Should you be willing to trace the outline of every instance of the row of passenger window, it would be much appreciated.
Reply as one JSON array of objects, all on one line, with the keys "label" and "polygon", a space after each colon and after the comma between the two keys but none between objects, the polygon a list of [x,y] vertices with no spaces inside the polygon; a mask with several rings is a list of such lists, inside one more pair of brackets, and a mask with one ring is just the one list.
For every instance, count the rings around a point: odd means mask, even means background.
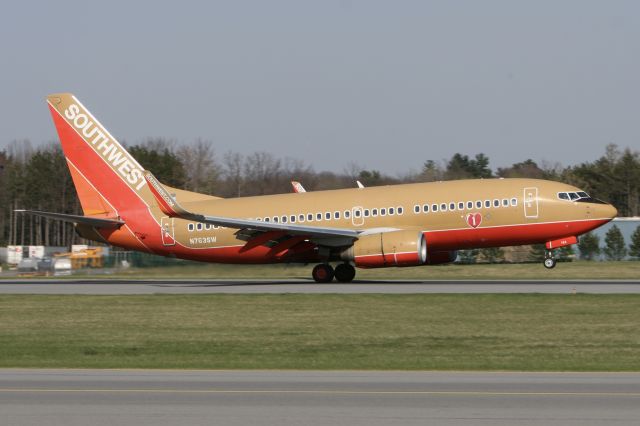
[{"label": "row of passenger window", "polygon": [[430,204],[414,205],[414,214],[442,211],[440,212],[460,210],[467,210],[487,208],[512,207],[516,207],[518,202],[516,197],[509,199],[502,199],[484,200],[468,201],[464,202],[462,201],[436,204],[438,203]]},{"label": "row of passenger window", "polygon": [[258,221],[281,223],[297,223],[319,221],[339,220],[343,218],[348,220],[352,218],[352,214],[354,218],[368,217],[402,215],[404,211],[402,206],[396,207],[367,209],[361,208],[355,208],[351,210],[328,212],[321,212],[292,215],[275,216],[271,217],[257,218]]},{"label": "row of passenger window", "polygon": [[209,230],[222,228],[222,227],[214,225],[209,224],[205,224],[198,222],[200,223],[193,224],[195,223],[189,223],[188,226],[188,230],[189,232],[193,232],[195,230],[200,231],[205,230]]}]

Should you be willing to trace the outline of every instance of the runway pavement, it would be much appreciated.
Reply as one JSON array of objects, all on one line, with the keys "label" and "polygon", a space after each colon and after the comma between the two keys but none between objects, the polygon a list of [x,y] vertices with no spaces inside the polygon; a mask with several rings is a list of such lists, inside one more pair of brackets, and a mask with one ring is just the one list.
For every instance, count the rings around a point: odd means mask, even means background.
[{"label": "runway pavement", "polygon": [[429,293],[550,293],[567,294],[572,293],[621,294],[640,293],[640,281],[458,281],[358,281],[348,284],[318,284],[312,281],[300,280],[154,280],[143,281],[137,280],[24,280],[0,280],[0,294],[81,294],[104,295],[129,294],[157,294],[250,293],[375,293],[402,294]]},{"label": "runway pavement", "polygon": [[640,417],[640,373],[534,373],[384,372],[252,371],[151,371],[129,370],[0,370],[0,424],[7,425],[143,425],[330,425],[335,426],[430,425],[637,425]]}]

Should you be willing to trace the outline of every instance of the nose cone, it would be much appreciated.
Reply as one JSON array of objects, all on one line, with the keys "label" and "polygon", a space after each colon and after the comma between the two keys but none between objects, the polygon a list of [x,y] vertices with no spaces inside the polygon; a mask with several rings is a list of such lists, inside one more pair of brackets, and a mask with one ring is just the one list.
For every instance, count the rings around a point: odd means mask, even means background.
[{"label": "nose cone", "polygon": [[613,205],[609,204],[605,204],[601,206],[600,207],[600,212],[599,212],[602,217],[605,217],[611,219],[615,218],[617,215],[617,210]]}]

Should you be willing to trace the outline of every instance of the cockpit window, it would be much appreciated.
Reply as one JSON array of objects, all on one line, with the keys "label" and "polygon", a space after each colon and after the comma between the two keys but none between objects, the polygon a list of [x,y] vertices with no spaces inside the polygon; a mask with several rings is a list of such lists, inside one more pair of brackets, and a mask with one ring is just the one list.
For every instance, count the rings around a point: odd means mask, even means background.
[{"label": "cockpit window", "polygon": [[562,200],[568,201],[583,202],[590,203],[605,204],[603,201],[593,198],[583,191],[576,192],[558,192],[558,198]]}]

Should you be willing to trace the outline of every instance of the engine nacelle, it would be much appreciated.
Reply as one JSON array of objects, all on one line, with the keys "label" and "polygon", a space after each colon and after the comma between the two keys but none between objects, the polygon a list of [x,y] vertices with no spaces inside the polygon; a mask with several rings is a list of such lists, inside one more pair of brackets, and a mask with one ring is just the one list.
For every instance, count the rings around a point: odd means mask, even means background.
[{"label": "engine nacelle", "polygon": [[427,264],[432,265],[448,263],[454,262],[457,258],[458,252],[456,251],[428,251],[427,256]]},{"label": "engine nacelle", "polygon": [[361,236],[353,245],[342,253],[341,258],[347,261],[353,261],[357,267],[369,268],[399,266],[416,266],[425,264],[427,260],[427,246],[425,238],[422,232],[411,230],[405,230],[401,231],[393,231]]}]

